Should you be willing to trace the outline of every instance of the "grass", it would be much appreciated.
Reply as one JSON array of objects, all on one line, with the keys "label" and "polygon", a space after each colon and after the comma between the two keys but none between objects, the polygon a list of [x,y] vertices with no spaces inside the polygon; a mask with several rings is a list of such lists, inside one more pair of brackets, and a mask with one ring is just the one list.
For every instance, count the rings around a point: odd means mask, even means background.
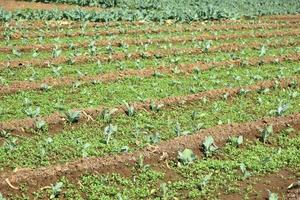
[{"label": "grass", "polygon": [[[296,136],[289,136],[291,129],[283,131],[280,135],[270,137],[270,143],[266,145],[258,141],[245,141],[240,149],[228,143],[219,149],[217,155],[204,159],[198,159],[193,163],[187,166],[179,166],[174,162],[169,162],[172,169],[159,169],[152,167],[140,169],[136,167],[131,176],[127,177],[117,174],[96,175],[90,174],[84,174],[79,178],[75,180],[69,180],[66,178],[59,179],[63,184],[62,190],[58,196],[67,199],[124,199],[170,199],[174,198],[185,199],[221,199],[227,195],[234,194],[238,194],[241,198],[248,199],[251,194],[255,194],[259,198],[263,198],[262,194],[253,190],[256,181],[269,175],[278,173],[282,170],[286,170],[290,171],[291,177],[283,177],[283,179],[294,178],[300,164],[299,153],[300,136],[296,132]],[[36,198],[45,198],[50,196],[52,190],[42,191],[40,190],[33,194]],[[241,164],[245,165],[249,174],[248,178],[244,176],[240,168]],[[12,198],[15,199],[26,199],[26,197]],[[241,183],[247,187],[240,187]]]},{"label": "grass", "polygon": [[[152,44],[147,45],[147,50],[145,50],[143,46],[139,45],[130,45],[127,50],[123,47],[112,47],[114,52],[122,52],[126,50],[126,52],[130,53],[138,51],[139,52],[148,51],[152,51],[160,49],[177,48],[188,48],[193,47],[199,43],[199,41],[192,41],[192,42],[172,44],[172,46],[169,46],[168,43]],[[258,42],[262,42],[264,44],[267,42],[272,42],[273,40],[277,41],[281,39],[281,37],[274,37],[270,38],[267,38],[269,41],[266,40],[266,38],[249,38],[236,40],[219,40],[213,41],[213,46],[217,46],[222,45],[224,41],[228,42],[237,41],[240,43],[246,42],[245,43],[254,41]],[[8,61],[12,59],[23,60],[27,60],[32,59],[33,52],[24,52],[19,56],[15,55],[11,53],[10,54],[4,53],[0,53],[0,60],[4,61]],[[81,54],[88,53],[87,48],[75,48],[76,51],[67,49],[68,50],[63,50],[61,56],[68,56],[72,53],[76,53]],[[52,51],[49,52],[40,52],[37,58],[42,59],[52,59]],[[98,47],[97,50],[98,55],[108,54],[107,47]],[[247,33],[251,34],[252,30],[243,31],[237,33],[239,34],[247,34]],[[55,39],[54,44],[63,43],[65,43],[59,39]],[[223,35],[226,34],[230,35],[233,33],[219,33],[217,32],[213,34]],[[298,36],[293,36],[291,37],[285,37],[284,39],[290,38],[291,39],[298,39]],[[274,30],[264,30],[264,33],[269,33],[274,32]],[[289,32],[289,31],[298,29],[286,29],[285,31]],[[71,44],[73,42],[68,40],[67,44]],[[195,36],[191,35],[192,37],[197,36],[197,32],[194,32]],[[118,40],[122,41],[122,38],[118,38]],[[90,40],[84,40],[90,43]],[[171,38],[175,35],[170,35]],[[203,44],[199,46],[202,48]],[[180,35],[180,37],[185,37],[183,36]],[[94,38],[92,40],[96,40]],[[77,41],[79,40],[74,40]]]},{"label": "grass", "polygon": [[[160,140],[168,140],[176,137],[175,128],[179,126],[182,133],[187,132],[191,135],[200,128],[208,128],[220,124],[224,124],[236,122],[244,122],[256,120],[266,116],[275,116],[274,111],[281,105],[288,104],[288,109],[282,114],[286,115],[299,112],[300,97],[299,88],[295,89],[284,89],[278,88],[274,90],[266,90],[258,92],[250,92],[249,94],[238,96],[229,100],[221,99],[214,101],[199,101],[189,105],[164,109],[158,112],[151,112],[139,111],[132,117],[121,115],[114,117],[110,120],[103,120],[100,116],[95,122],[81,125],[73,129],[72,126],[67,126],[64,131],[53,135],[47,132],[41,132],[34,136],[30,137],[21,137],[14,143],[10,136],[0,149],[0,166],[3,170],[8,168],[25,167],[30,167],[35,168],[41,166],[47,166],[53,164],[68,162],[86,156],[101,156],[120,153],[123,147],[128,146],[130,151],[134,151],[154,142],[156,140],[150,140],[149,136],[159,134]],[[108,144],[105,143],[105,139],[103,133],[104,128],[110,123],[118,126],[117,133],[113,134],[112,138]]]},{"label": "grass", "polygon": [[[63,108],[66,110],[76,108],[78,109],[90,107],[96,107],[100,105],[105,106],[112,106],[120,104],[124,101],[128,102],[141,101],[147,99],[157,99],[172,96],[176,96],[189,94],[197,92],[228,87],[234,87],[252,84],[260,80],[271,79],[275,77],[285,77],[297,74],[300,66],[296,63],[288,63],[283,65],[277,64],[266,65],[263,67],[250,67],[236,68],[214,69],[197,74],[187,75],[177,74],[153,76],[147,78],[133,77],[106,84],[91,84],[80,86],[73,86],[51,89],[47,91],[27,91],[2,97],[0,101],[1,105],[1,113],[0,120],[5,120],[21,118],[25,118],[27,113],[23,112],[30,107],[40,107],[42,116],[50,114]],[[23,105],[25,98],[29,99],[32,103]]]},{"label": "grass", "polygon": [[[212,62],[224,61],[236,57],[240,59],[245,60],[259,55],[259,51],[250,48],[246,48],[241,51],[233,53],[229,52],[219,52],[195,55],[189,55],[169,56],[159,59],[149,59],[127,60],[117,62],[105,63],[101,63],[99,64],[94,62],[90,63],[69,65],[70,64],[62,64],[57,66],[53,66],[49,68],[42,68],[28,67],[24,68],[12,69],[6,68],[1,71],[1,79],[4,84],[9,84],[14,81],[21,81],[25,80],[30,81],[36,81],[52,77],[57,78],[68,76],[71,77],[76,77],[80,78],[81,74],[86,75],[100,75],[104,73],[119,71],[129,69],[143,69],[153,67],[165,66],[167,67],[175,64],[185,64],[194,63],[200,61],[209,62],[214,61]],[[268,48],[266,55],[269,56],[280,56],[284,54],[299,52],[299,48],[292,46],[294,47],[276,48]],[[56,70],[58,73],[53,72]]]}]

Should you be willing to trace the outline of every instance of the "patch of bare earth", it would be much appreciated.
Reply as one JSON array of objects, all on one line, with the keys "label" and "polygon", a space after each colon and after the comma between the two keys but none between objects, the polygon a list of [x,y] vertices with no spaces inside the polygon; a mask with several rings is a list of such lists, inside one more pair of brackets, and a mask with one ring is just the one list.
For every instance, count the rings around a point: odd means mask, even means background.
[{"label": "patch of bare earth", "polygon": [[[12,11],[22,9],[31,9],[46,10],[57,9],[64,10],[68,10],[78,8],[78,6],[74,5],[62,4],[57,4],[43,3],[29,2],[25,1],[7,0],[0,0],[0,7],[4,8],[6,10]],[[81,9],[86,10],[101,11],[104,9],[97,7],[80,7]]]},{"label": "patch of bare earth", "polygon": [[[240,191],[238,193],[230,194],[225,194],[220,197],[220,199],[225,200],[237,200],[244,199],[246,195],[250,199],[268,199],[269,191],[273,193],[277,193],[281,199],[285,199],[298,200],[300,199],[300,190],[295,189],[289,190],[288,187],[291,183],[295,182],[299,177],[289,170],[283,168],[281,171],[263,176],[255,177],[251,178],[247,181],[239,183],[239,187]],[[251,190],[248,189],[251,188]]]}]

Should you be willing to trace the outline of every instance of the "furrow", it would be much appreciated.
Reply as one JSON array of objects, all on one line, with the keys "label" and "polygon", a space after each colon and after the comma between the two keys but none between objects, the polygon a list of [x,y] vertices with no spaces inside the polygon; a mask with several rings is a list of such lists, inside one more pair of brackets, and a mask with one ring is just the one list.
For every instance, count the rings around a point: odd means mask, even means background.
[{"label": "furrow", "polygon": [[[257,33],[256,35],[247,33],[242,34],[232,34],[218,35],[204,34],[196,36],[191,36],[185,37],[177,36],[169,38],[146,39],[142,39],[136,40],[137,39],[116,40],[112,41],[104,40],[96,41],[94,45],[98,47],[101,46],[120,46],[124,44],[131,45],[157,44],[166,43],[183,43],[195,41],[216,40],[222,40],[241,39],[245,38],[254,37],[264,38],[268,34],[262,33]],[[51,51],[55,48],[56,44],[41,44],[39,45],[30,45],[15,47],[0,47],[0,52],[6,53],[10,53],[14,50],[18,50],[20,52],[29,52],[35,50],[41,52],[46,51]],[[279,26],[275,25],[271,25],[267,28],[271,30],[273,29],[284,28],[297,28],[300,26],[290,25],[281,25]],[[78,43],[74,43],[73,46],[75,48],[87,48],[90,44],[90,42],[80,42]],[[70,44],[62,44],[59,49],[66,49],[70,48]],[[249,27],[249,30],[254,30],[255,28]],[[261,28],[256,28],[259,29]]]},{"label": "furrow", "polygon": [[[206,91],[190,95],[181,96],[173,97],[169,97],[154,101],[156,105],[162,104],[166,107],[184,103],[189,103],[194,102],[200,100],[204,98],[213,99],[219,98],[220,96],[225,94],[229,96],[233,96],[239,94],[241,89],[249,91],[256,91],[268,88],[277,87],[283,87],[281,88],[289,87],[297,81],[299,81],[300,77],[298,76],[293,76],[288,78],[277,80],[269,80],[257,82],[256,84],[252,85],[234,88],[226,88]],[[23,134],[26,129],[34,128],[35,126],[36,119],[32,118],[24,118],[26,119],[9,120],[11,121],[0,122],[0,130],[6,130],[11,132],[15,132],[15,134]],[[46,122],[50,129],[54,127],[57,129],[61,129],[66,121],[65,115],[58,112],[49,115],[41,118]],[[88,121],[95,117],[99,116],[108,107],[100,106],[101,107],[82,109],[83,110],[74,109],[72,110],[77,110],[84,114],[80,120],[81,122]],[[151,101],[149,100],[143,102],[135,102],[129,103],[137,110],[150,110]],[[126,108],[123,104],[115,107],[116,111],[114,114],[126,113]]]},{"label": "furrow", "polygon": [[[160,50],[148,51],[144,52],[124,53],[117,53],[110,55],[86,56],[79,56],[75,58],[71,59],[73,64],[78,63],[85,63],[95,61],[105,62],[126,60],[141,59],[159,58],[174,55],[193,55],[210,52],[217,52],[221,51],[226,52],[235,52],[240,50],[246,47],[250,48],[255,49],[261,48],[262,44],[256,42],[252,42],[247,44],[231,43],[225,43],[217,46],[211,47],[207,52],[203,49],[187,48],[184,49],[180,48],[176,48]],[[17,60],[0,62],[0,69],[9,68],[21,68],[26,66],[49,67],[49,64],[61,64],[71,62],[69,57],[59,57],[53,59],[45,60],[37,59],[33,59],[29,61],[21,60]],[[290,36],[295,36],[299,35],[300,31],[292,31],[290,32],[280,32],[264,34],[255,34],[255,36],[250,36],[251,38],[256,37],[262,38]],[[292,41],[279,41],[281,42],[272,43],[266,46],[273,48],[288,46],[297,45],[300,43],[300,41],[290,42]]]},{"label": "furrow", "polygon": [[[193,72],[193,71],[197,66],[200,71],[208,70],[213,68],[222,67],[238,67],[243,65],[254,66],[264,64],[278,63],[290,61],[291,62],[300,61],[300,54],[296,53],[295,54],[291,54],[279,56],[271,56],[260,58],[252,58],[248,60],[232,60],[216,62],[209,63],[201,62],[186,64],[167,66],[161,66],[157,68],[149,67],[144,69],[138,70],[131,69],[122,71],[112,72],[104,74],[92,76],[85,76],[80,78],[81,83],[82,85],[89,84],[95,82],[109,82],[127,78],[135,76],[142,77],[151,77],[154,73],[171,74],[173,73],[173,68],[177,66],[180,72],[188,74]],[[31,90],[40,90],[43,83],[53,87],[57,88],[71,85],[79,79],[74,77],[68,77],[68,76],[61,78],[50,78],[42,80],[37,82],[27,81],[17,81],[7,85],[0,86],[0,95],[5,95]]]},{"label": "furrow", "polygon": [[84,173],[122,173],[122,171],[126,170],[130,171],[131,168],[135,166],[141,155],[144,159],[145,164],[157,165],[164,162],[166,159],[171,160],[175,160],[179,151],[181,151],[186,148],[193,149],[197,154],[201,154],[200,149],[200,145],[208,136],[212,136],[217,144],[224,144],[229,137],[241,135],[245,137],[254,140],[258,137],[259,129],[262,129],[269,125],[272,125],[275,133],[280,131],[285,128],[292,127],[298,131],[300,127],[300,113],[296,113],[288,116],[264,118],[256,121],[252,121],[244,123],[235,123],[223,125],[219,125],[211,128],[201,130],[193,135],[184,136],[162,142],[158,145],[149,147],[130,153],[122,154],[111,156],[85,158],[62,165],[57,165],[35,169],[18,169],[12,172],[5,172],[0,177],[0,191],[6,194],[15,190],[19,190],[19,186],[25,184],[29,188],[40,188],[56,181],[62,176],[70,178],[77,178]]}]

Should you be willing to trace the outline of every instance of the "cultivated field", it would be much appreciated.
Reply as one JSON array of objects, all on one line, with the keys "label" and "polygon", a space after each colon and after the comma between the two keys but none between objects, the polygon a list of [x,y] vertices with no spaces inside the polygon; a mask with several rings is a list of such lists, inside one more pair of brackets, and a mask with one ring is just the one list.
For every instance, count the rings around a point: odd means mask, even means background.
[{"label": "cultivated field", "polygon": [[[0,126],[0,199],[137,199],[282,199],[300,200],[300,14],[285,14],[233,19],[205,20],[194,19],[188,22],[161,18],[160,23],[155,20],[137,20],[101,22],[103,19],[83,21],[61,15],[59,19],[50,11],[43,15],[45,19],[38,20],[34,13],[41,10],[5,11],[0,9]],[[95,10],[106,12],[117,12],[113,5],[93,5]],[[36,9],[52,6],[62,6],[59,4],[39,4]],[[4,0],[1,5],[8,10],[15,9]],[[31,2],[17,2],[25,6],[35,4]],[[71,6],[63,4],[63,10]],[[90,10],[80,16],[85,17]],[[57,10],[53,13],[66,12]]]}]

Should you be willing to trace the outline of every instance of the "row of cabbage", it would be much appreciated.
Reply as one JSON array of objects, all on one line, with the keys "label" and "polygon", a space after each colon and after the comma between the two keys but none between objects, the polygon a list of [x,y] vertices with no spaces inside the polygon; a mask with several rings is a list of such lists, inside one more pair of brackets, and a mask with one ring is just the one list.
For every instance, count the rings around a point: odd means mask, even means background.
[{"label": "row of cabbage", "polygon": [[0,21],[8,21],[12,19],[26,19],[31,20],[35,19],[48,20],[64,20],[106,22],[107,21],[134,21],[138,20],[157,21],[173,20],[180,21],[190,21],[216,19],[231,18],[252,17],[266,15],[291,14],[300,13],[300,1],[296,0],[289,0],[285,1],[277,0],[268,0],[264,1],[254,0],[201,0],[162,0],[158,1],[146,0],[130,0],[125,2],[124,0],[42,0],[37,0],[40,1],[69,3],[76,2],[82,2],[78,5],[85,5],[84,1],[89,5],[91,5],[87,2],[97,2],[101,5],[101,2],[112,2],[116,7],[112,9],[97,11],[91,11],[83,10],[79,8],[71,10],[33,10],[29,9],[10,12],[0,8]]}]

